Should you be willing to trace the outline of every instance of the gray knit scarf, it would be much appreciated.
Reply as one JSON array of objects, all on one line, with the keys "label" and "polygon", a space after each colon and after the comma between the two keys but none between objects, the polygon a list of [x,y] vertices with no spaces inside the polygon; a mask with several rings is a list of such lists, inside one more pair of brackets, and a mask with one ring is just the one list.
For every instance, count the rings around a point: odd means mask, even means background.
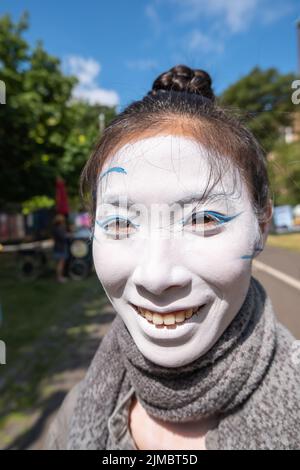
[{"label": "gray knit scarf", "polygon": [[149,414],[162,420],[173,422],[184,422],[210,416],[219,416],[219,425],[206,436],[206,448],[211,449],[300,449],[300,372],[290,359],[294,337],[276,321],[270,300],[261,284],[252,277],[246,298],[239,312],[218,341],[204,356],[187,365],[176,368],[161,367],[151,362],[141,354],[121,318],[117,315],[109,331],[105,336],[89,368],[72,417],[68,441],[68,449],[106,449],[108,438],[107,422],[116,405],[133,386],[139,401]]}]

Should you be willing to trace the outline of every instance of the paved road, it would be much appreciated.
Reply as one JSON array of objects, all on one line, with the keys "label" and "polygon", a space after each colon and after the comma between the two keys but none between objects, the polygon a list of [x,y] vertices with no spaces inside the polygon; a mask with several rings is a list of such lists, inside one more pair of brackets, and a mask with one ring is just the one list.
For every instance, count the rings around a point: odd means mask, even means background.
[{"label": "paved road", "polygon": [[[253,274],[264,286],[271,298],[276,314],[279,319],[294,335],[298,339],[300,339],[300,253],[297,253],[282,249],[273,247],[266,247],[263,253],[257,259],[258,263],[262,263],[261,269],[257,269],[254,262]],[[272,274],[264,270],[264,265],[273,268]],[[286,275],[288,276],[281,276],[280,273]]]}]

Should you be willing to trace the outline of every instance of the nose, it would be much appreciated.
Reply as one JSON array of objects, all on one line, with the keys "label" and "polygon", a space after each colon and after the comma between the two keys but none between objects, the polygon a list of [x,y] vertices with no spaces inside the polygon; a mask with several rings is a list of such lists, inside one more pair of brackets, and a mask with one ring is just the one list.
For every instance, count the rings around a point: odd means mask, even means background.
[{"label": "nose", "polygon": [[138,289],[143,289],[154,295],[160,295],[172,288],[185,288],[191,281],[191,276],[188,270],[181,264],[175,262],[175,253],[176,251],[170,240],[164,239],[166,240],[156,240],[145,243],[143,255],[133,274],[133,282]]}]

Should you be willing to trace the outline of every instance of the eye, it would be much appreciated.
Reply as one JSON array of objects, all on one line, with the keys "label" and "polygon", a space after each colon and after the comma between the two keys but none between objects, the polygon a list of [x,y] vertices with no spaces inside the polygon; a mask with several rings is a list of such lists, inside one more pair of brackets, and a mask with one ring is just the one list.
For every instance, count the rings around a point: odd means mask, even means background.
[{"label": "eye", "polygon": [[217,233],[221,230],[223,225],[231,220],[237,216],[226,216],[217,212],[211,211],[205,211],[201,212],[193,213],[189,218],[183,225],[194,232],[208,236]]},{"label": "eye", "polygon": [[105,233],[109,237],[117,240],[119,239],[128,238],[131,234],[135,232],[138,225],[133,224],[130,220],[124,217],[118,216],[114,216],[106,219],[102,221],[97,221],[97,223]]}]

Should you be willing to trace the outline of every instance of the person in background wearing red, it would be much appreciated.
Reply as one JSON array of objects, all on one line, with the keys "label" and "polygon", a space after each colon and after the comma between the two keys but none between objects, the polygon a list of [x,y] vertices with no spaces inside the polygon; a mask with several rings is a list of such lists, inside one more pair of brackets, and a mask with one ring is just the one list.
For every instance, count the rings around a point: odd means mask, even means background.
[{"label": "person in background wearing red", "polygon": [[64,275],[64,271],[66,262],[68,255],[68,234],[66,226],[66,221],[64,215],[60,214],[57,214],[54,219],[53,235],[54,241],[54,258],[57,262],[56,269],[56,277],[58,282],[62,283],[67,281],[67,279]]}]

